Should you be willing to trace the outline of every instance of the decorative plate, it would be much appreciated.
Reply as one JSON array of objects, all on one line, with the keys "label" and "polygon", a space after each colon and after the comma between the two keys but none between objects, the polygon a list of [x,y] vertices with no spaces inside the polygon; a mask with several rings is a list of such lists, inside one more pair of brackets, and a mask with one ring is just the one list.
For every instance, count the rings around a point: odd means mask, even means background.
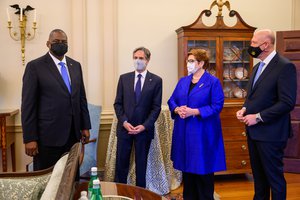
[{"label": "decorative plate", "polygon": [[224,48],[223,56],[223,60],[226,61],[235,61],[240,60],[241,50],[235,46],[227,48]]},{"label": "decorative plate", "polygon": [[224,69],[223,74],[223,78],[228,79],[234,79],[235,77],[235,68],[231,65],[225,65],[223,71]]},{"label": "decorative plate", "polygon": [[248,73],[247,69],[246,69],[243,67],[237,67],[235,71],[235,77],[241,80],[244,79],[246,79],[248,77]]},{"label": "decorative plate", "polygon": [[246,90],[242,89],[238,87],[236,87],[235,89],[234,87],[233,94],[236,98],[245,98],[247,94]]},{"label": "decorative plate", "polygon": [[233,92],[234,87],[235,89],[235,85],[232,83],[227,83],[229,82],[225,83],[223,89],[224,95],[226,98],[230,98],[234,97]]}]

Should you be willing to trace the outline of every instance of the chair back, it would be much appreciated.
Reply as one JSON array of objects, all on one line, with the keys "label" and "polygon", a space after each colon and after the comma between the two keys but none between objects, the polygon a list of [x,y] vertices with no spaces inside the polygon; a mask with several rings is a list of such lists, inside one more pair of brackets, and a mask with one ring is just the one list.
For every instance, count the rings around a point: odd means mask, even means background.
[{"label": "chair back", "polygon": [[101,110],[102,110],[101,106],[88,103],[88,107],[89,113],[90,114],[91,126],[92,127],[90,131],[90,141],[89,143],[84,145],[83,147],[84,151],[83,160],[80,166],[80,175],[82,175],[90,171],[91,167],[93,167],[97,166],[97,151],[99,135],[100,120]]}]

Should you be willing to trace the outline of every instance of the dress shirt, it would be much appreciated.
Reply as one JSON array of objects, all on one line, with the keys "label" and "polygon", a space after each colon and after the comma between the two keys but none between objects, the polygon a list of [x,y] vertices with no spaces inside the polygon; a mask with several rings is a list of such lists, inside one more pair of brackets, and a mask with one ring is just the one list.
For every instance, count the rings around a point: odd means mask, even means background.
[{"label": "dress shirt", "polygon": [[139,74],[143,75],[141,77],[141,92],[145,81],[146,73],[147,75],[147,70],[146,70],[144,71],[141,73],[140,73],[136,71],[135,71],[134,90],[135,91],[136,84],[138,80],[138,74]]},{"label": "dress shirt", "polygon": [[261,73],[263,73],[263,72],[268,65],[269,63],[273,58],[276,54],[276,51],[274,50],[263,60],[261,61],[265,63],[265,64],[262,69]]}]

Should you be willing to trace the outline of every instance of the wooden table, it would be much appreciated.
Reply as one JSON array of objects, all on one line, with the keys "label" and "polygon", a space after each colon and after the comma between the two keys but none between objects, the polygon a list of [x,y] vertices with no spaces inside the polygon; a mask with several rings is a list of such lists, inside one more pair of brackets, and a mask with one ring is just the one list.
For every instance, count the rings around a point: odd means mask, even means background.
[{"label": "wooden table", "polygon": [[[0,136],[2,155],[2,166],[3,172],[7,172],[7,142],[6,123],[6,117],[10,117],[15,115],[20,111],[17,109],[0,109],[0,128],[1,136]],[[15,152],[15,148],[14,141],[13,141],[10,147],[11,147],[12,166],[13,171],[16,171]]]},{"label": "wooden table", "polygon": [[[166,198],[155,193],[151,191],[140,187],[129,185],[111,182],[100,182],[102,194],[104,198],[105,199],[115,199],[111,198],[114,196],[118,198],[115,198],[116,199],[122,199],[121,196],[125,197],[124,199],[147,200],[167,200]],[[75,200],[79,199],[80,195],[80,192],[84,190],[87,191],[88,187],[88,183],[89,182],[85,181],[84,182],[80,182],[75,185],[75,191],[73,199]]]}]

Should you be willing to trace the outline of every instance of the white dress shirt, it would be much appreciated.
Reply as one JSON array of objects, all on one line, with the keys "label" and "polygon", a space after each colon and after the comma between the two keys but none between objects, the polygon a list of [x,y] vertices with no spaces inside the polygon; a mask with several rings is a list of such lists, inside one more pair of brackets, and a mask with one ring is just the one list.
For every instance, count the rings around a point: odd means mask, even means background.
[{"label": "white dress shirt", "polygon": [[138,74],[139,74],[143,75],[141,77],[141,92],[145,81],[146,73],[147,75],[147,70],[146,70],[144,71],[141,73],[140,73],[136,71],[135,72],[134,88],[134,92],[135,90],[136,84],[138,80]]}]

